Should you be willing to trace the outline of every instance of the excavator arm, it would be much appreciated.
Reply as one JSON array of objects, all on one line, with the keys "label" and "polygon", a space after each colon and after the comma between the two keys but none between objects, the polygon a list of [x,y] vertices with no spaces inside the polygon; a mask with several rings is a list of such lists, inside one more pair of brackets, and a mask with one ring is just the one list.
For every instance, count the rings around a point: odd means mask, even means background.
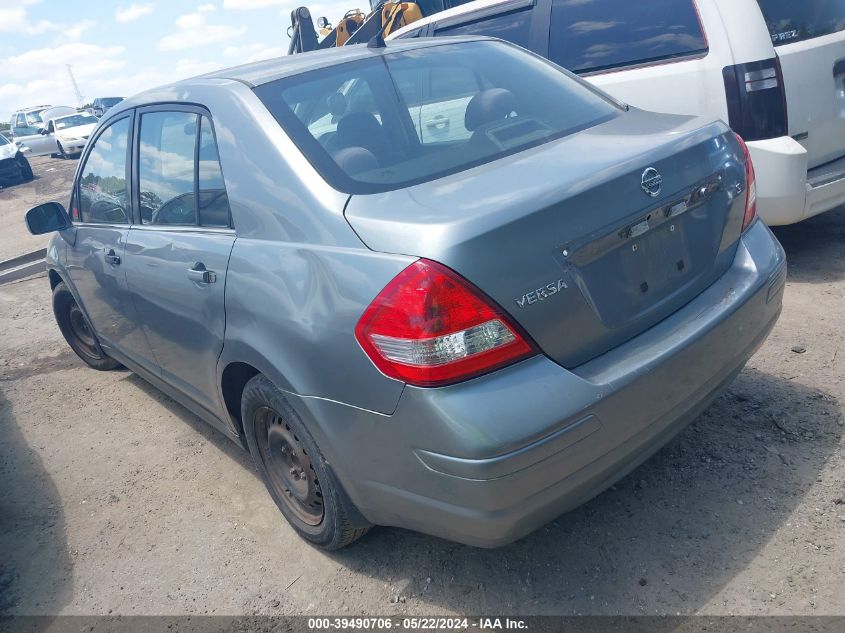
[{"label": "excavator arm", "polygon": [[333,47],[359,43],[365,43],[375,36],[387,36],[392,32],[423,17],[420,7],[416,2],[384,2],[378,4],[370,14],[365,16],[359,9],[348,11],[334,29],[321,29],[322,40],[318,36],[310,12],[306,7],[300,7],[291,12],[291,27],[287,30],[291,40],[287,54],[292,54]]}]

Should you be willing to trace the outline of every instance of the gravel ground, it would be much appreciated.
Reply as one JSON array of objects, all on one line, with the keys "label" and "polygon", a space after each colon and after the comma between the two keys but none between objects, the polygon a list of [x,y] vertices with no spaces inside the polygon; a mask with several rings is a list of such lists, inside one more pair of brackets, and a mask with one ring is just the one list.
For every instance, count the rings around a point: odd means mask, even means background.
[{"label": "gravel ground", "polygon": [[[611,490],[512,546],[497,550],[479,550],[397,529],[377,528],[354,546],[330,555],[307,546],[286,526],[241,450],[163,394],[126,370],[100,374],[83,366],[64,343],[53,321],[46,278],[0,286],[0,613],[21,614],[524,614],[784,614],[845,615],[845,409],[845,319],[845,210],[778,231],[791,262],[783,316],[773,334],[726,394],[672,443]],[[9,212],[8,192],[0,192],[0,216]]]},{"label": "gravel ground", "polygon": [[72,182],[78,162],[76,158],[64,160],[45,157],[34,157],[29,159],[35,178],[32,182],[0,188],[0,221],[4,229],[0,232],[0,262],[46,247],[50,236],[32,236],[28,231],[24,222],[24,215],[32,206],[53,200],[67,205]]}]

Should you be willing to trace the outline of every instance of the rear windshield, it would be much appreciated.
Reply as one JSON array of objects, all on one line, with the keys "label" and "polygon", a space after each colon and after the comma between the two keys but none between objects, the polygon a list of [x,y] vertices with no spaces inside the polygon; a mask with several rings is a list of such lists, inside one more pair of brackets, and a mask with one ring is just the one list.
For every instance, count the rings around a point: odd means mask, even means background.
[{"label": "rear windshield", "polygon": [[496,42],[460,42],[377,56],[279,80],[255,88],[257,94],[312,164],[332,186],[348,193],[372,193],[405,187],[467,169],[592,126],[617,115],[620,107],[596,91],[541,59],[508,44]]},{"label": "rear windshield", "polygon": [[549,56],[552,61],[574,72],[585,73],[706,53],[707,45],[693,0],[649,0],[645,2],[626,0],[553,0],[551,19],[551,35],[549,43]]},{"label": "rear windshield", "polygon": [[845,0],[757,0],[765,18],[773,42],[776,46],[814,38],[845,30]]}]

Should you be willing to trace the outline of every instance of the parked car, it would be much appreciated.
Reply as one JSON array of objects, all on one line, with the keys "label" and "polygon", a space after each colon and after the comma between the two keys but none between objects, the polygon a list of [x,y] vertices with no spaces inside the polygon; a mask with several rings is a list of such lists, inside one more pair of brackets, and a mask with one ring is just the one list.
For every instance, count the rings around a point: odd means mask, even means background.
[{"label": "parked car", "polygon": [[[247,447],[280,512],[305,539],[328,549],[349,544],[373,524],[400,526],[480,546],[497,546],[515,540],[608,487],[667,442],[728,384],[766,337],[780,313],[786,270],[784,252],[768,228],[755,219],[754,171],[744,143],[723,123],[710,118],[656,114],[624,106],[560,68],[503,41],[474,38],[409,40],[385,47],[345,47],[246,65],[148,92],[120,104],[105,116],[83,154],[67,213],[58,202],[34,208],[26,216],[33,234],[57,230],[47,255],[55,316],[71,348],[94,369],[130,368]],[[458,141],[428,137],[424,116],[466,131]],[[453,116],[457,99],[466,102],[463,118]],[[437,95],[421,91],[435,77]]]},{"label": "parked car", "polygon": [[126,98],[123,97],[102,97],[98,98],[95,98],[92,104],[91,113],[98,117],[102,117],[110,108],[118,104]]},{"label": "parked car", "polygon": [[76,109],[68,106],[50,106],[36,111],[31,111],[25,115],[26,119],[22,120],[20,111],[15,118],[20,122],[24,122],[28,125],[19,125],[13,128],[15,140],[28,148],[31,156],[51,155],[58,156],[59,152],[55,135],[48,131],[49,121],[60,116],[76,114]]},{"label": "parked car", "polygon": [[90,135],[100,120],[95,116],[86,112],[80,112],[52,118],[47,121],[47,127],[41,134],[53,141],[51,154],[56,152],[63,158],[80,153],[87,143]]},{"label": "parked car", "polygon": [[43,127],[43,122],[40,113],[52,107],[51,105],[39,105],[20,109],[15,111],[12,115],[10,122],[10,133],[12,137],[21,140],[38,134]]},{"label": "parked car", "polygon": [[574,2],[568,0],[477,0],[415,22],[391,36],[402,37],[480,34],[507,39],[581,75],[619,99],[645,109],[670,113],[706,115],[723,119],[747,141],[758,174],[758,213],[771,225],[791,224],[834,208],[845,202],[845,61],[845,0],[652,0],[644,4],[617,0]]},{"label": "parked car", "polygon": [[33,172],[27,159],[23,154],[18,146],[0,133],[0,187],[8,186],[30,181],[34,178]]}]

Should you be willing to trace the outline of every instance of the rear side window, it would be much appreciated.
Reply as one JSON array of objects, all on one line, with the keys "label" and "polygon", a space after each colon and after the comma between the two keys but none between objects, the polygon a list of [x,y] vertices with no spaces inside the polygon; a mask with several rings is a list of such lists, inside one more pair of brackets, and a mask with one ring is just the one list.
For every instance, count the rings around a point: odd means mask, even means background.
[{"label": "rear side window", "polygon": [[620,114],[620,108],[594,89],[563,72],[546,61],[504,43],[477,41],[433,46],[392,53],[287,77],[255,88],[255,92],[308,159],[332,186],[347,193],[373,193],[406,187],[474,167],[593,126]]},{"label": "rear side window", "polygon": [[191,112],[160,112],[142,113],[140,122],[138,175],[141,218],[143,224],[179,226],[230,227],[229,205],[221,170],[217,146],[210,119]]},{"label": "rear side window", "polygon": [[757,0],[765,18],[773,42],[776,46],[814,38],[845,30],[845,0]]},{"label": "rear side window", "polygon": [[128,198],[126,172],[130,119],[125,118],[117,121],[105,129],[96,139],[87,157],[79,179],[79,207],[74,206],[72,210],[73,220],[95,223],[124,224],[128,222]]},{"label": "rear side window", "polygon": [[435,36],[468,36],[473,35],[494,37],[499,38],[526,48],[530,48],[532,8],[523,9],[477,20],[453,25],[449,24],[436,28]]},{"label": "rear side window", "polygon": [[198,115],[186,112],[153,112],[141,115],[140,137],[139,185],[140,191],[141,220],[143,224],[196,225],[196,212],[194,196],[194,160]]},{"label": "rear side window", "polygon": [[701,54],[707,52],[707,45],[693,0],[651,0],[644,2],[625,0],[554,0],[552,5],[549,56],[552,61],[574,72],[586,73]]}]

